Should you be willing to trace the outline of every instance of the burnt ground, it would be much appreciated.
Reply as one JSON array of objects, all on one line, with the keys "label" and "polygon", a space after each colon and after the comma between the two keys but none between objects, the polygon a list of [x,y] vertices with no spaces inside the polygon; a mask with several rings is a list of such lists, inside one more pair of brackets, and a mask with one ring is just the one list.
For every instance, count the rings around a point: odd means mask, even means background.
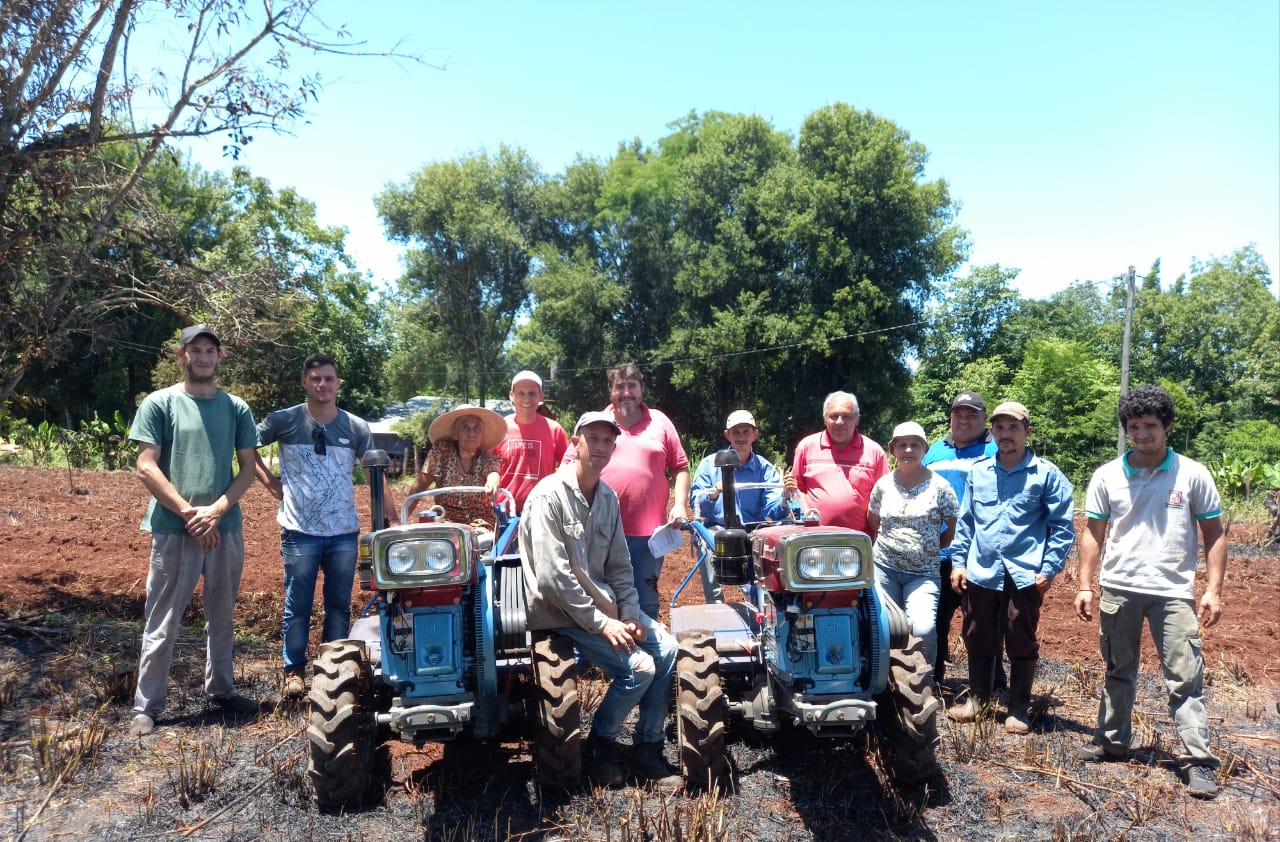
[{"label": "burnt ground", "polygon": [[[1036,718],[1031,736],[1014,738],[989,723],[958,727],[941,716],[938,755],[946,779],[921,791],[902,792],[886,782],[877,752],[862,739],[841,745],[790,731],[771,739],[734,733],[735,790],[721,795],[665,794],[642,787],[554,794],[539,790],[524,735],[495,746],[426,747],[391,745],[379,752],[384,790],[375,805],[343,815],[322,815],[311,802],[306,777],[306,706],[282,706],[279,698],[281,586],[273,499],[258,487],[245,500],[247,562],[237,612],[237,667],[241,688],[263,701],[261,715],[235,719],[205,705],[200,692],[204,656],[198,603],[187,613],[171,680],[170,705],[155,734],[140,741],[126,735],[143,606],[149,541],[137,527],[147,496],[133,475],[0,466],[0,838],[117,840],[146,838],[395,840],[412,839],[913,839],[926,840],[1066,839],[1280,839],[1280,556],[1258,546],[1264,528],[1234,523],[1223,621],[1204,633],[1213,745],[1223,761],[1221,795],[1212,803],[1190,799],[1171,768],[1176,742],[1158,673],[1144,672],[1135,720],[1138,741],[1132,762],[1087,768],[1069,760],[1069,750],[1089,739],[1101,675],[1095,628],[1073,618],[1071,577],[1049,593],[1041,624],[1043,658],[1036,685]],[[668,595],[691,562],[687,552],[669,555],[663,583]],[[1144,665],[1155,664],[1148,639]],[[584,699],[600,689],[588,679]],[[953,629],[953,651],[964,652]]]}]

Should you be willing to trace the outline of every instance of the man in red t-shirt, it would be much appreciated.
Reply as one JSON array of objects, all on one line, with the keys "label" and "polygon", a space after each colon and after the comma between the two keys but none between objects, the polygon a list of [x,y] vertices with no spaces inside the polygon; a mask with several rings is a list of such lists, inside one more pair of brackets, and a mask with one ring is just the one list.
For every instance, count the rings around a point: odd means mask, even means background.
[{"label": "man in red t-shirt", "polygon": [[543,399],[542,379],[534,371],[522,370],[512,380],[509,397],[515,409],[514,414],[506,418],[507,436],[497,449],[501,462],[499,473],[499,485],[512,493],[517,512],[522,512],[526,498],[540,479],[554,472],[564,457],[568,447],[567,435],[559,423],[539,414],[538,408]]},{"label": "man in red t-shirt", "polygon": [[857,431],[861,413],[856,397],[848,392],[837,391],[827,395],[823,405],[824,431],[806,437],[797,445],[790,474],[784,482],[785,487],[802,492],[806,513],[818,512],[823,525],[847,526],[868,533],[867,514],[869,497],[875,482],[887,472],[887,459],[880,445]]}]

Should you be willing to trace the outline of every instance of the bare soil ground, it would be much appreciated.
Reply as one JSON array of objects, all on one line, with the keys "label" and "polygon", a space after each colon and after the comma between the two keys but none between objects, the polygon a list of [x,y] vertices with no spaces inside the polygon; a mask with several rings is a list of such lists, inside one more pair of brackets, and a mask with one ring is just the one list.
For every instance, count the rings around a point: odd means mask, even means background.
[{"label": "bare soil ground", "polygon": [[[262,700],[260,715],[233,719],[206,705],[200,690],[204,663],[199,601],[187,612],[171,679],[170,707],[153,735],[139,741],[126,735],[144,600],[149,539],[137,529],[147,496],[133,475],[0,467],[0,838],[118,840],[147,838],[395,840],[416,839],[917,839],[921,840],[1280,839],[1280,557],[1258,547],[1263,528],[1234,524],[1223,621],[1204,633],[1213,746],[1223,761],[1220,796],[1211,803],[1190,799],[1172,767],[1177,744],[1158,673],[1143,672],[1136,717],[1137,746],[1131,763],[1088,768],[1069,760],[1069,750],[1089,740],[1101,677],[1096,624],[1080,624],[1069,607],[1075,584],[1071,577],[1049,593],[1041,625],[1043,661],[1035,688],[1037,714],[1031,736],[1012,738],[996,722],[960,727],[941,717],[939,756],[946,781],[920,791],[902,793],[886,781],[874,747],[814,741],[792,731],[770,741],[735,733],[736,790],[720,796],[669,795],[639,788],[554,795],[539,790],[525,739],[454,751],[394,745],[380,753],[386,789],[379,804],[341,816],[320,814],[310,800],[306,777],[306,707],[280,704],[281,579],[273,500],[258,487],[245,500],[247,562],[237,610],[237,671],[242,690]],[[669,555],[663,585],[669,595],[691,563],[687,552]],[[1149,642],[1143,666],[1157,669]],[[953,652],[964,651],[953,629]]]}]

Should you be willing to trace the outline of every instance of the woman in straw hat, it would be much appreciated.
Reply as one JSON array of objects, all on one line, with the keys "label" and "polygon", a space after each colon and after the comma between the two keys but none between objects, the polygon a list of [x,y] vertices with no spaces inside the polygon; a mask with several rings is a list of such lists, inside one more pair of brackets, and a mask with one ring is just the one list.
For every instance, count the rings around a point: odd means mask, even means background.
[{"label": "woman in straw hat", "polygon": [[[493,451],[506,435],[506,423],[499,414],[486,408],[464,404],[440,415],[429,425],[428,436],[432,445],[425,466],[418,474],[411,495],[428,489],[458,486],[484,486],[486,493],[444,494],[431,498],[431,503],[441,505],[446,520],[465,523],[483,522],[491,527],[495,524],[492,507],[493,496],[499,486],[500,457]],[[416,506],[415,501],[410,504],[410,515]]]},{"label": "woman in straw hat", "polygon": [[929,445],[923,428],[917,422],[904,422],[896,426],[887,449],[896,461],[896,469],[880,478],[872,489],[868,507],[868,525],[876,535],[873,551],[877,587],[906,611],[915,635],[923,639],[928,663],[934,664],[937,647],[936,615],[939,596],[939,548],[949,545],[954,536],[959,506],[957,495],[949,482],[921,464]]}]

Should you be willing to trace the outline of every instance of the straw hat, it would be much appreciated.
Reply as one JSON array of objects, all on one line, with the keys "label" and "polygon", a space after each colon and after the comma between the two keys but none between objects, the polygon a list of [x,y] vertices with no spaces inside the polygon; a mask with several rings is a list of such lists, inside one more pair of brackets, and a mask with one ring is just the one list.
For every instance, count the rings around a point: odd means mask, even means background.
[{"label": "straw hat", "polygon": [[507,429],[506,422],[502,416],[490,409],[468,404],[463,404],[442,414],[431,422],[428,432],[429,440],[434,444],[445,439],[454,439],[453,426],[458,419],[467,416],[474,416],[482,422],[483,430],[480,450],[491,451],[505,439]]}]

